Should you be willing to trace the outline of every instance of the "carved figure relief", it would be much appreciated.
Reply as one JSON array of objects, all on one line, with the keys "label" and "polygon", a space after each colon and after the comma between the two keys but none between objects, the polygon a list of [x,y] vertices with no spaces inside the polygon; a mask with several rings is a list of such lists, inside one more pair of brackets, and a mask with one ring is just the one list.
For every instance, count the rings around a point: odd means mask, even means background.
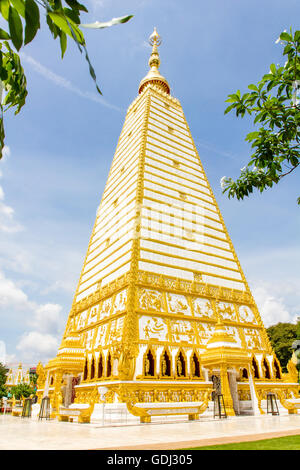
[{"label": "carved figure relief", "polygon": [[237,327],[227,326],[225,326],[226,331],[230,334],[229,335],[233,336],[239,347],[241,347],[241,340],[238,329]]},{"label": "carved figure relief", "polygon": [[228,320],[235,321],[237,320],[235,310],[233,304],[227,303],[222,303],[218,302],[217,305],[217,309],[219,314],[221,315],[224,320]]},{"label": "carved figure relief", "polygon": [[88,325],[89,325],[96,322],[97,320],[99,308],[99,305],[95,306],[93,306],[90,311],[88,321]]},{"label": "carved figure relief", "polygon": [[197,323],[197,330],[200,341],[201,344],[206,345],[206,344],[214,333],[214,325],[202,322],[203,323]]},{"label": "carved figure relief", "polygon": [[112,314],[116,314],[124,311],[126,307],[127,297],[127,291],[126,289],[116,294],[115,300],[114,302]]},{"label": "carved figure relief", "polygon": [[139,301],[139,305],[141,309],[146,310],[159,311],[163,311],[163,300],[162,293],[159,291],[146,289],[142,289],[140,290]]},{"label": "carved figure relief", "polygon": [[123,328],[124,322],[124,317],[121,317],[117,319],[111,321],[111,324],[109,333],[108,344],[112,343],[113,342],[121,341],[122,337]]},{"label": "carved figure relief", "polygon": [[168,331],[166,323],[163,319],[154,317],[142,316],[139,321],[140,339],[146,340],[153,339],[151,340],[166,341],[167,339],[167,335]]},{"label": "carved figure relief", "polygon": [[110,316],[111,312],[112,304],[112,299],[111,297],[109,298],[104,300],[102,304],[102,306],[100,312],[100,320],[101,320],[109,316]]},{"label": "carved figure relief", "polygon": [[82,313],[78,315],[78,318],[77,329],[81,329],[84,328],[87,318],[87,316],[88,312],[86,311],[82,311],[84,312],[80,312]]},{"label": "carved figure relief", "polygon": [[255,315],[254,314],[250,308],[251,307],[245,306],[240,306],[239,309],[239,316],[241,320],[247,323],[256,323]]},{"label": "carved figure relief", "polygon": [[104,346],[105,344],[106,333],[107,329],[107,325],[106,324],[104,325],[100,325],[98,328],[94,347],[96,348],[100,346]]},{"label": "carved figure relief", "polygon": [[183,295],[168,293],[167,296],[167,301],[169,313],[191,315],[191,311],[188,302],[187,298]]},{"label": "carved figure relief", "polygon": [[253,329],[244,329],[244,333],[247,347],[249,349],[262,349],[262,344],[260,336],[257,330]]},{"label": "carved figure relief", "polygon": [[92,349],[94,334],[95,333],[95,329],[92,329],[87,331],[86,336],[85,346],[87,350],[91,350]]},{"label": "carved figure relief", "polygon": [[178,343],[179,342],[185,342],[190,344],[194,344],[196,341],[195,333],[191,323],[189,321],[177,320],[175,321],[171,320],[170,322],[171,334],[171,338],[172,342]]},{"label": "carved figure relief", "polygon": [[210,302],[207,299],[203,298],[195,298],[197,299],[193,299],[193,301],[194,315],[198,317],[206,317],[211,318],[214,316],[214,312]]}]

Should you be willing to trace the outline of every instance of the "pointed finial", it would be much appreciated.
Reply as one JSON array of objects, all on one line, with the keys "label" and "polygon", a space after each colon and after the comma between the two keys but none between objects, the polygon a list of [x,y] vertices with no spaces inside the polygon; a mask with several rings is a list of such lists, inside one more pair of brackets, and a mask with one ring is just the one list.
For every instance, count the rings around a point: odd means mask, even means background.
[{"label": "pointed finial", "polygon": [[150,45],[152,45],[156,44],[158,46],[162,43],[160,35],[157,32],[156,27],[154,27],[154,30],[152,34],[150,35],[149,40]]},{"label": "pointed finial", "polygon": [[169,85],[167,81],[159,72],[160,60],[157,48],[162,42],[161,37],[158,33],[155,26],[153,33],[149,36],[149,44],[152,45],[152,50],[151,55],[149,61],[150,70],[145,78],[141,82],[139,88],[139,93],[143,92],[142,91],[148,83],[152,83],[159,87],[168,94],[170,93],[170,89]]}]

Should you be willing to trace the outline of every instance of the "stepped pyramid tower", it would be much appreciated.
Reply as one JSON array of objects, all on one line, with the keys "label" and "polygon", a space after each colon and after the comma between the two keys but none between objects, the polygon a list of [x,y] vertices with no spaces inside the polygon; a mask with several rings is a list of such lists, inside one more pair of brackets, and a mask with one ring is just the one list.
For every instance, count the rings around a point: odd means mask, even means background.
[{"label": "stepped pyramid tower", "polygon": [[149,61],[150,71],[140,83],[138,96],[128,109],[97,215],[63,338],[57,356],[46,365],[45,372],[47,393],[52,397],[52,404],[55,410],[55,399],[62,389],[72,390],[76,403],[89,403],[93,389],[102,385],[106,387],[106,402],[128,402],[128,396],[137,403],[202,402],[206,393],[219,386],[224,398],[228,415],[239,413],[243,401],[251,402],[253,410],[269,390],[277,389],[286,395],[298,385],[287,384],[272,348],[216,201],[206,176],[180,103],[177,99],[171,96],[169,83],[159,72],[160,61],[158,50],[161,40],[155,29],[149,39],[153,49]]}]

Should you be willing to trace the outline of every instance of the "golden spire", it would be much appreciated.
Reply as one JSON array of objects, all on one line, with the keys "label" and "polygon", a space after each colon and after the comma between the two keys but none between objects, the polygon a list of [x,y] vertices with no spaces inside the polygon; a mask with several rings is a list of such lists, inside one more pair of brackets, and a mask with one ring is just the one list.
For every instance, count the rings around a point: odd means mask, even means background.
[{"label": "golden spire", "polygon": [[149,44],[152,45],[152,50],[151,55],[149,61],[150,70],[143,80],[140,82],[139,89],[139,93],[143,92],[142,91],[148,83],[152,83],[161,88],[165,92],[169,94],[170,92],[170,88],[168,83],[166,79],[160,74],[159,70],[160,60],[157,48],[161,43],[161,37],[157,32],[155,27],[153,32],[149,38]]}]

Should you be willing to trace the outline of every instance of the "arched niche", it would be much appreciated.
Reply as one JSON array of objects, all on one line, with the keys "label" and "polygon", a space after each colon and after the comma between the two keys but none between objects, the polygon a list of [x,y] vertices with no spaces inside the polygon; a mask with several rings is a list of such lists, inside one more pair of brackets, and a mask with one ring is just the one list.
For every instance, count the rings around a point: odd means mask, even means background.
[{"label": "arched niche", "polygon": [[103,356],[101,352],[98,359],[97,373],[97,377],[99,378],[103,377],[104,369]]},{"label": "arched niche", "polygon": [[269,379],[271,379],[271,374],[269,362],[267,360],[265,356],[262,361],[262,365],[264,376],[264,378]]},{"label": "arched niche", "polygon": [[194,377],[200,378],[201,376],[201,374],[200,361],[198,356],[195,351],[193,353],[190,360],[190,366],[191,376]]},{"label": "arched niche", "polygon": [[87,380],[88,376],[88,361],[86,358],[85,362],[83,374],[83,381]]},{"label": "arched niche", "polygon": [[106,375],[107,377],[111,377],[112,373],[112,360],[110,352],[108,354],[106,368]]},{"label": "arched niche", "polygon": [[171,376],[171,362],[169,352],[168,354],[167,350],[164,350],[161,356],[160,363],[160,375],[163,377],[167,377]]},{"label": "arched niche", "polygon": [[182,351],[180,349],[177,355],[175,360],[176,376],[178,377],[185,377],[186,375],[186,360]]},{"label": "arched niche", "polygon": [[259,369],[257,361],[253,355],[252,361],[251,363],[254,376],[255,379],[259,379],[260,378]]},{"label": "arched niche", "polygon": [[95,378],[95,360],[93,356],[92,358],[90,370],[90,378],[91,380]]},{"label": "arched niche", "polygon": [[278,360],[276,359],[278,358],[274,358],[273,365],[274,375],[276,379],[280,379],[282,378],[280,365]]},{"label": "arched niche", "polygon": [[155,373],[155,355],[151,349],[149,347],[144,356],[143,365],[143,375],[146,377],[154,377]]}]

